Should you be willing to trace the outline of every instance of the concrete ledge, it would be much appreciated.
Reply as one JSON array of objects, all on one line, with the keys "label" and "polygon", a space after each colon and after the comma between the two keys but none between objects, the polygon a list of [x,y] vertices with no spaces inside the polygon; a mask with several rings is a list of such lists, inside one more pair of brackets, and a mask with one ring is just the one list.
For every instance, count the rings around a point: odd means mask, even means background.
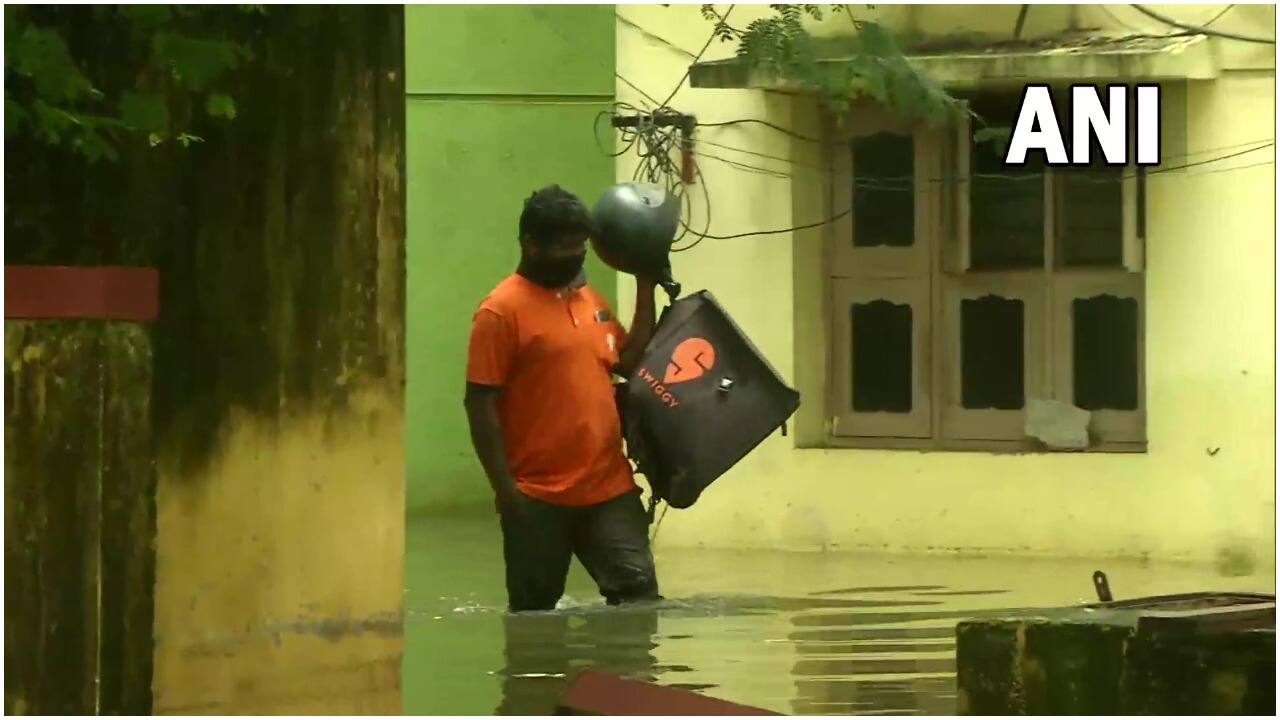
[{"label": "concrete ledge", "polygon": [[[921,47],[907,51],[907,61],[918,71],[943,86],[959,89],[988,85],[1033,82],[1086,82],[1147,81],[1193,79],[1204,80],[1217,78],[1219,71],[1208,38],[1201,36],[1178,36],[1169,38],[1066,38],[1037,41],[939,44],[931,48]],[[735,89],[748,88],[796,92],[800,89],[750,68],[737,58],[695,64],[690,71],[691,87]],[[820,43],[819,69],[837,68],[848,61],[839,40],[829,39]]]},{"label": "concrete ledge", "polygon": [[[1146,714],[1273,715],[1275,711],[1275,652],[1274,603],[1270,615],[1257,606],[1241,606],[1240,617],[1249,622],[1221,623],[1222,608],[1146,611],[1136,602],[1050,612],[1038,617],[969,621],[957,626],[957,711],[961,714],[1002,715],[1124,715]],[[1161,618],[1159,623],[1144,622],[1148,615]]]},{"label": "concrete ledge", "polygon": [[159,311],[159,272],[152,268],[100,266],[92,267],[44,266],[5,266],[5,319],[96,320],[111,320],[137,322],[155,321]]}]

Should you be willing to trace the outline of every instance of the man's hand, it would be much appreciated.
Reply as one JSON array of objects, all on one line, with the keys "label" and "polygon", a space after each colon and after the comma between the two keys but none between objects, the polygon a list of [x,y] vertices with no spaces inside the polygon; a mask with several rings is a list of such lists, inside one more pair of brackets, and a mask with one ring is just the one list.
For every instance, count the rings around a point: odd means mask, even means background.
[{"label": "man's hand", "polygon": [[529,499],[513,485],[500,489],[495,495],[495,511],[499,514],[518,515],[523,513],[527,506]]},{"label": "man's hand", "polygon": [[654,296],[658,281],[646,277],[636,276],[637,285],[635,311],[632,323],[627,334],[626,344],[620,354],[619,363],[614,372],[620,376],[626,377],[636,368],[655,330],[655,315]]},{"label": "man's hand", "polygon": [[495,494],[495,511],[522,512],[527,499],[519,491],[507,465],[506,455],[497,405],[497,401],[501,394],[501,388],[489,387],[467,383],[464,405],[468,416],[473,446]]}]

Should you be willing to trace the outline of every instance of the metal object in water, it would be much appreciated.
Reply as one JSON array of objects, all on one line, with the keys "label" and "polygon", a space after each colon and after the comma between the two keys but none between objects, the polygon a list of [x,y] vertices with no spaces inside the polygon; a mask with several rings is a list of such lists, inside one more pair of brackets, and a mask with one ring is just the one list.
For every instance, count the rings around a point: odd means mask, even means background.
[{"label": "metal object in water", "polygon": [[1100,570],[1093,573],[1093,581],[1099,602],[1113,602],[1113,597],[1106,574]]}]

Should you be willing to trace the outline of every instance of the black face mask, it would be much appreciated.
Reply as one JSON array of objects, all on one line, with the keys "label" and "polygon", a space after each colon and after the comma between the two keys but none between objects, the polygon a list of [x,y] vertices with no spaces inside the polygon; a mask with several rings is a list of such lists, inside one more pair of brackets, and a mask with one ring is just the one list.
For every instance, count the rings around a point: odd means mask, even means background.
[{"label": "black face mask", "polygon": [[531,281],[546,288],[557,289],[568,286],[583,268],[586,255],[582,254],[570,256],[527,255],[522,264],[522,273]]}]

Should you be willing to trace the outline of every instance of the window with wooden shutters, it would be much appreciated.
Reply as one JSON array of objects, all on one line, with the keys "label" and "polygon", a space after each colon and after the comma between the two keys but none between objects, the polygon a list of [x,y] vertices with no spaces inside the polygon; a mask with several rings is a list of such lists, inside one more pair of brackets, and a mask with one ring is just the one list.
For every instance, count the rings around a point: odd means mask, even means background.
[{"label": "window with wooden shutters", "polygon": [[[1131,451],[1145,448],[1143,175],[1133,167],[1050,168],[1033,155],[1025,168],[1005,168],[998,145],[974,142],[974,124],[968,119],[940,129],[905,128],[879,116],[860,118],[828,144],[832,171],[832,208],[853,207],[853,213],[828,227],[831,335],[829,388],[832,439],[864,446],[1029,450],[1042,447],[1026,435],[1026,409],[1030,400],[1056,400],[1088,411],[1091,449]],[[989,125],[1011,126],[1017,116],[1018,92],[988,92],[969,95],[970,108]]]},{"label": "window with wooden shutters", "polygon": [[836,280],[834,284],[834,362],[840,370],[834,379],[832,404],[833,433],[839,436],[921,438],[930,438],[931,398],[929,378],[929,298],[927,285],[914,278],[859,278]]},{"label": "window with wooden shutters", "polygon": [[944,438],[955,440],[1018,440],[1024,436],[1024,412],[1028,398],[1045,397],[1049,389],[1044,354],[1048,338],[1042,275],[1030,273],[1013,273],[984,277],[949,278],[943,281],[940,325],[945,398],[940,426]]},{"label": "window with wooden shutters", "polygon": [[860,123],[852,133],[829,145],[832,161],[832,207],[855,207],[854,212],[830,226],[832,365],[836,369],[829,382],[829,404],[832,434],[837,437],[928,440],[931,436],[933,414],[930,270],[932,258],[931,208],[938,191],[929,185],[938,156],[924,133],[881,120]]}]

